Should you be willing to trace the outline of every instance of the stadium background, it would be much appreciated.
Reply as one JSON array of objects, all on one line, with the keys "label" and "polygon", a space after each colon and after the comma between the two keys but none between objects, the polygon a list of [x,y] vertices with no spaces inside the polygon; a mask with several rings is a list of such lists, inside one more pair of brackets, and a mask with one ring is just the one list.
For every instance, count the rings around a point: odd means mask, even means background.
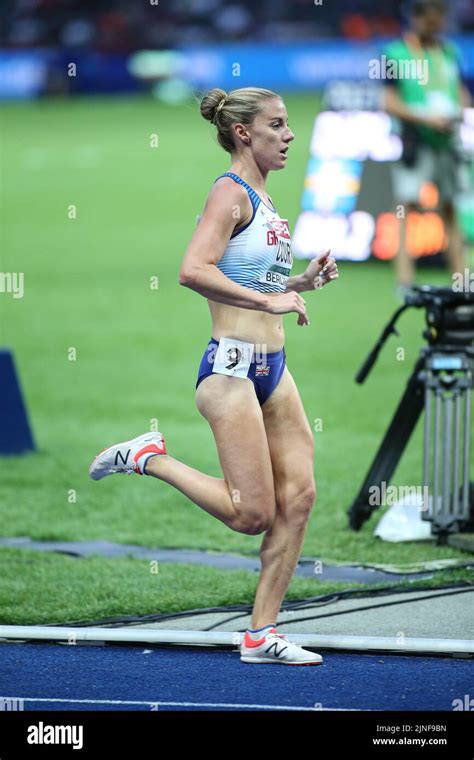
[{"label": "stadium background", "polygon": [[[55,541],[101,540],[154,547],[173,547],[257,554],[261,539],[233,533],[200,511],[169,486],[143,478],[111,478],[98,486],[87,479],[87,467],[93,454],[107,444],[136,435],[156,424],[164,433],[171,454],[211,474],[221,475],[211,433],[193,404],[197,365],[210,332],[206,301],[178,285],[178,267],[211,183],[228,165],[227,155],[217,146],[211,127],[200,118],[194,96],[209,87],[270,86],[283,94],[296,137],[286,169],[269,177],[268,192],[294,228],[299,216],[314,121],[329,85],[342,81],[362,95],[368,62],[386,38],[398,34],[403,23],[398,2],[385,2],[383,14],[368,0],[327,3],[292,2],[226,3],[210,0],[132,4],[29,0],[7,3],[1,38],[3,204],[2,272],[25,272],[24,298],[0,293],[0,344],[13,349],[38,449],[31,454],[0,459],[2,536]],[[382,544],[372,532],[384,510],[379,510],[358,534],[349,531],[346,513],[388,423],[422,344],[423,313],[410,311],[403,320],[401,337],[391,340],[366,386],[355,386],[353,376],[397,303],[390,264],[372,260],[341,263],[339,282],[307,298],[312,328],[300,331],[293,316],[285,317],[288,361],[300,390],[311,425],[323,421],[316,436],[316,473],[319,495],[307,533],[303,554],[329,562],[382,563],[408,568],[412,563],[467,558],[460,550],[426,543]],[[0,550],[0,605],[2,622],[31,624],[159,612],[252,601],[257,574],[167,563],[151,574],[148,560],[98,557],[79,560],[57,553],[39,553],[3,546]],[[474,70],[472,3],[450,3],[450,31],[463,55],[466,80],[472,89]],[[417,484],[421,476],[421,432],[420,425],[396,474],[395,484]],[[324,593],[342,585],[294,578],[287,598]],[[434,266],[420,267],[417,282],[450,285],[450,278],[437,257]],[[462,569],[438,574],[433,584],[472,578],[472,571]],[[405,361],[397,361],[396,349],[405,348]]]}]

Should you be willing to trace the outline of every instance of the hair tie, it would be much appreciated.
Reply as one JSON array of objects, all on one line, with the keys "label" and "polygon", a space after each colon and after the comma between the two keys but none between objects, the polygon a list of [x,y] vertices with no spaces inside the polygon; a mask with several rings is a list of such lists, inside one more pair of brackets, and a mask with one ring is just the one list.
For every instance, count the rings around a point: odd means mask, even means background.
[{"label": "hair tie", "polygon": [[217,115],[222,109],[225,103],[226,97],[228,96],[224,96],[221,100],[217,106],[215,110],[214,120],[214,124],[216,121]]}]

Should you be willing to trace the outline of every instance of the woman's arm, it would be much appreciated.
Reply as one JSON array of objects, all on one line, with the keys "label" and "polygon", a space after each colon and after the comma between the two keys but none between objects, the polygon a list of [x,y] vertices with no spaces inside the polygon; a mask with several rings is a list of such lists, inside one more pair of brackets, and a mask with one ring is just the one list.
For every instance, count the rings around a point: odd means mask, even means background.
[{"label": "woman's arm", "polygon": [[179,283],[214,301],[244,308],[266,311],[268,306],[268,298],[266,294],[251,290],[233,282],[215,266],[222,256],[236,224],[238,220],[243,218],[247,210],[248,198],[246,190],[229,178],[222,178],[210,191],[203,213],[185,253],[179,273]]},{"label": "woman's arm", "polygon": [[296,293],[261,293],[235,283],[215,266],[222,256],[238,219],[244,219],[249,212],[250,204],[246,190],[229,178],[222,178],[210,191],[203,213],[186,251],[179,273],[179,283],[214,301],[242,308],[257,310],[277,314],[296,312],[300,315],[299,324],[307,324],[305,300]]},{"label": "woman's arm", "polygon": [[243,308],[265,311],[269,311],[268,294],[252,290],[235,283],[224,275],[214,264],[203,264],[190,270],[180,271],[179,283],[197,292],[204,297],[217,302]]},{"label": "woman's arm", "polygon": [[302,292],[308,288],[305,288],[305,283],[304,279],[303,274],[298,275],[290,276],[287,281],[286,287],[286,291]]},{"label": "woman's arm", "polygon": [[308,265],[304,273],[289,277],[286,286],[286,291],[303,292],[321,288],[333,280],[338,278],[338,270],[336,260],[330,256],[330,249],[323,254],[312,259]]}]

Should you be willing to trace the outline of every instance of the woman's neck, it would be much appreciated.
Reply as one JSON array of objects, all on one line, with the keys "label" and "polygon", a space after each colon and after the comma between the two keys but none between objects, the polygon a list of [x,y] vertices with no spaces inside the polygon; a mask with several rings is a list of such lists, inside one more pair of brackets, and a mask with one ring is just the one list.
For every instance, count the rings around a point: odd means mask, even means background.
[{"label": "woman's neck", "polygon": [[233,159],[230,171],[235,173],[245,181],[258,193],[265,192],[265,184],[267,176],[267,173],[264,174],[258,166],[254,162],[251,164],[242,161],[238,159]]}]

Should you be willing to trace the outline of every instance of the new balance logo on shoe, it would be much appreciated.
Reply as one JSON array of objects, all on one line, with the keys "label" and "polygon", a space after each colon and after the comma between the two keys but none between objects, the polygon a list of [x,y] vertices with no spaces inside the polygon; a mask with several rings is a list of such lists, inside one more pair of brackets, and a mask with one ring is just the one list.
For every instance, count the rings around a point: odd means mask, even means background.
[{"label": "new balance logo on shoe", "polygon": [[127,464],[128,458],[131,452],[130,448],[127,452],[125,459],[123,457],[120,451],[117,451],[115,458],[115,466],[117,466],[119,462],[118,458],[120,457],[120,460],[121,458],[123,464]]},{"label": "new balance logo on shoe", "polygon": [[276,642],[274,642],[266,649],[266,653],[270,653],[273,648],[275,649],[274,653],[277,658],[289,647],[285,646],[281,647],[279,650]]}]

